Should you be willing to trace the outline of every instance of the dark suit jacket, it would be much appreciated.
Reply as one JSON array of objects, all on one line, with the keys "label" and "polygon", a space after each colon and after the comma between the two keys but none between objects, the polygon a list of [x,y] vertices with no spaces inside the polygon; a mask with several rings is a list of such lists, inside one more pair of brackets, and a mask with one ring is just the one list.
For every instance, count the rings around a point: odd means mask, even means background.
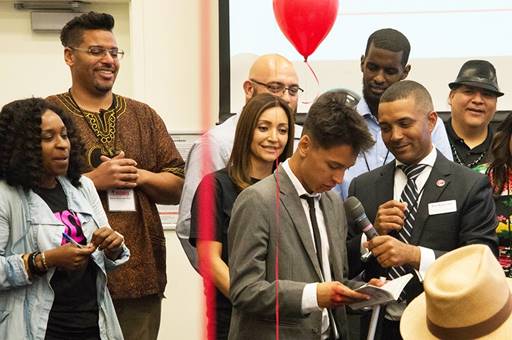
[{"label": "dark suit jacket", "polygon": [[[228,234],[230,279],[231,283],[230,294],[233,307],[229,339],[251,340],[271,339],[275,337],[275,295],[276,281],[279,286],[280,339],[320,339],[321,323],[321,311],[313,312],[304,316],[301,311],[302,293],[306,283],[321,282],[321,270],[315,253],[314,244],[303,207],[299,197],[289,178],[280,165],[278,169],[279,187],[279,214],[276,216],[276,174],[270,176],[244,190],[238,197],[233,208]],[[333,279],[354,286],[345,280],[347,267],[345,246],[347,230],[346,220],[342,203],[338,195],[331,192],[322,194],[320,204],[324,215],[330,249],[330,262]],[[337,326],[343,339],[347,338],[345,309],[341,307],[334,310]],[[279,278],[275,276],[277,254],[279,258]]]},{"label": "dark suit jacket", "polygon": [[[439,151],[430,175],[425,184],[414,225],[410,243],[429,248],[434,250],[436,258],[449,251],[462,246],[479,243],[488,245],[495,254],[497,254],[497,245],[495,208],[490,185],[486,176],[477,173],[470,169],[449,161]],[[375,221],[376,214],[379,206],[385,202],[393,199],[395,161],[356,178],[352,181],[349,190],[349,195],[357,197],[361,202],[370,221]],[[348,242],[350,277],[358,274],[363,270],[367,271],[366,279],[388,273],[373,259],[364,265],[360,260],[360,251],[361,233],[351,224],[349,230]],[[434,202],[441,202],[450,200],[456,200],[456,211],[443,214],[429,215],[428,204]],[[423,290],[421,283],[415,278],[405,289],[407,293],[407,298],[409,302]]]}]

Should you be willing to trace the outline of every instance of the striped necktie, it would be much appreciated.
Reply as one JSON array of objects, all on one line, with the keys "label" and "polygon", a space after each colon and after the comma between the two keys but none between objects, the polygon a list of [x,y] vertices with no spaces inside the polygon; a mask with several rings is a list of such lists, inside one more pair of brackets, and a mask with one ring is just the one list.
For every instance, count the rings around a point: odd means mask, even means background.
[{"label": "striped necktie", "polygon": [[[398,232],[398,236],[397,238],[403,242],[408,244],[411,238],[413,228],[417,211],[417,204],[419,193],[415,181],[420,174],[428,166],[424,164],[416,164],[414,165],[400,165],[399,168],[404,172],[407,177],[407,183],[401,195],[401,201],[407,203],[407,208],[405,213],[404,224],[403,228]],[[407,270],[402,266],[395,267],[391,267],[389,273],[389,278],[394,279],[407,274]]]}]

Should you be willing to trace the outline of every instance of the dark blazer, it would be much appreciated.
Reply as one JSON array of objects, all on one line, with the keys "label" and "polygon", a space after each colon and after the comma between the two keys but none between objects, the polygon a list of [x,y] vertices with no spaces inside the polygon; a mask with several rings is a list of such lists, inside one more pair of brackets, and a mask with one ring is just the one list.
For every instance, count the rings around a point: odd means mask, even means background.
[{"label": "dark blazer", "polygon": [[[233,306],[229,340],[271,339],[275,338],[275,307],[276,269],[275,262],[278,254],[279,262],[279,282],[280,339],[320,339],[321,323],[321,311],[313,312],[304,316],[301,311],[302,295],[304,287],[307,283],[321,282],[321,270],[315,253],[314,244],[303,207],[299,197],[289,178],[280,165],[278,169],[278,176],[272,175],[244,190],[238,197],[233,208],[228,234],[230,281],[230,295]],[[354,286],[345,279],[347,267],[345,246],[347,230],[346,220],[342,203],[338,195],[331,192],[322,193],[320,204],[324,215],[330,249],[330,262],[333,279]],[[346,319],[345,308],[339,307],[334,310],[337,326],[343,339],[347,339]],[[276,215],[276,178],[279,178],[279,214]]]},{"label": "dark blazer", "polygon": [[[470,244],[487,244],[497,256],[497,245],[495,208],[490,185],[487,177],[465,167],[447,160],[438,150],[437,158],[424,187],[411,237],[411,244],[427,247],[434,250],[436,258],[453,249]],[[375,221],[376,214],[379,206],[385,202],[393,199],[395,161],[356,178],[352,181],[349,190],[349,195],[357,197],[361,202],[370,221]],[[360,249],[361,233],[353,226],[349,226],[348,243],[350,276],[356,275],[363,270],[367,271],[366,279],[388,273],[373,259],[364,265],[360,260]],[[441,202],[451,200],[456,200],[456,212],[433,215],[429,215],[428,203]],[[422,284],[415,278],[406,288],[408,303],[423,290]]]}]

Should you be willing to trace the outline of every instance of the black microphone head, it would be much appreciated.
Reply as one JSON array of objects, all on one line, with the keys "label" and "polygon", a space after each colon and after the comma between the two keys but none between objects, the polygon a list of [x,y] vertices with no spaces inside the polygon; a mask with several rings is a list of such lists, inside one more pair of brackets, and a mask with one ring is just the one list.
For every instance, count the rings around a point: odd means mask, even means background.
[{"label": "black microphone head", "polygon": [[355,219],[365,214],[364,208],[361,203],[356,197],[352,196],[349,196],[344,202],[344,206],[347,216],[347,218],[349,222],[354,222]]}]

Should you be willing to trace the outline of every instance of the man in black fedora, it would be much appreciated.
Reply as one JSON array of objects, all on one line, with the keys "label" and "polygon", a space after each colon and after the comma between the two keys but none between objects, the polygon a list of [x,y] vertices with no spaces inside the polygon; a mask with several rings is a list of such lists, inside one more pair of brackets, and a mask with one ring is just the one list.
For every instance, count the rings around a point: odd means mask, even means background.
[{"label": "man in black fedora", "polygon": [[492,140],[492,132],[488,125],[496,113],[497,98],[504,94],[499,90],[495,68],[490,62],[483,60],[469,60],[463,64],[455,81],[450,83],[449,103],[451,107],[451,119],[445,123],[453,155],[453,161],[471,168],[488,161],[488,155]]}]

